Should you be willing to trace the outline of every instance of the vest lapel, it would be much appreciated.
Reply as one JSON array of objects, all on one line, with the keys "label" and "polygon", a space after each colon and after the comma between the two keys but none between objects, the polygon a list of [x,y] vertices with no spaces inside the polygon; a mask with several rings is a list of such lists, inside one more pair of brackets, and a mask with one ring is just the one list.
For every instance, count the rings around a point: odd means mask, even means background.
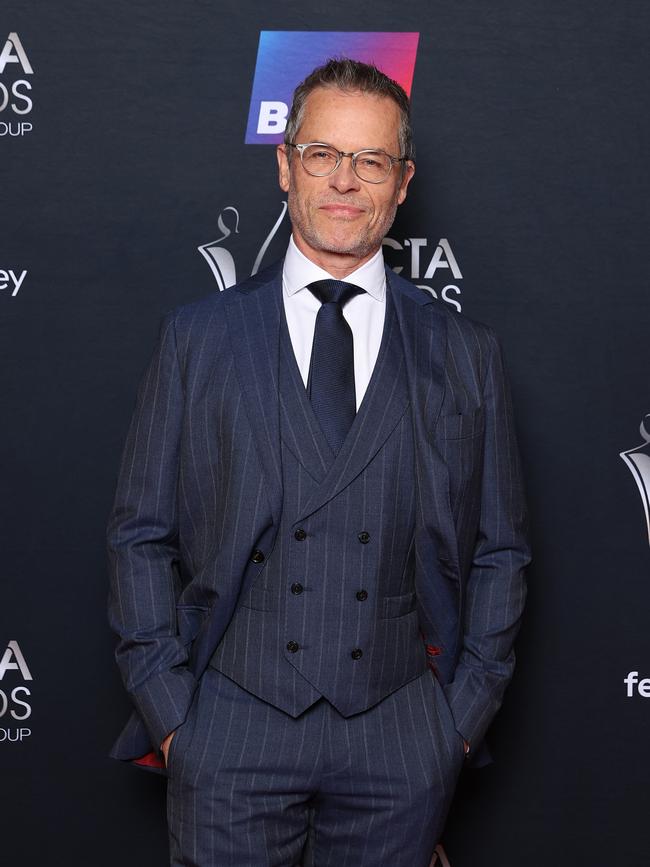
[{"label": "vest lapel", "polygon": [[299,520],[307,517],[337,495],[359,475],[378,451],[394,429],[406,410],[409,400],[404,356],[399,327],[390,293],[387,290],[387,307],[381,346],[368,388],[343,445],[322,482],[309,499],[302,510]]},{"label": "vest lapel", "polygon": [[280,330],[280,391],[281,437],[287,447],[317,483],[322,482],[334,460],[334,455],[312,410],[294,353],[283,308],[282,306]]}]

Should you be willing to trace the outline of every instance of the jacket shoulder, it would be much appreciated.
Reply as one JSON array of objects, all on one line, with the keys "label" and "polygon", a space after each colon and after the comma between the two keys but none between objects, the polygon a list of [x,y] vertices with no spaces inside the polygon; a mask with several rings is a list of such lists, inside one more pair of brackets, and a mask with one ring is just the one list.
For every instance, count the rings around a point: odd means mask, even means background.
[{"label": "jacket shoulder", "polygon": [[267,285],[280,277],[281,273],[282,261],[273,264],[257,274],[223,290],[216,289],[195,301],[178,306],[167,313],[165,319],[170,319],[173,323],[178,336],[182,334],[194,338],[200,333],[206,330],[226,328],[226,315],[225,308],[229,304],[237,301],[253,291]]},{"label": "jacket shoulder", "polygon": [[482,388],[493,358],[500,354],[500,345],[497,335],[492,327],[461,312],[451,305],[438,299],[430,292],[387,270],[387,278],[391,288],[402,298],[408,297],[412,302],[406,302],[412,313],[415,309],[417,317],[430,317],[431,321],[436,320],[440,327],[437,333],[445,335],[447,366],[449,371],[453,371]]},{"label": "jacket shoulder", "polygon": [[494,329],[490,326],[465,314],[458,311],[451,305],[436,298],[433,294],[392,271],[388,271],[388,278],[392,287],[424,307],[430,309],[433,314],[442,318],[446,327],[448,339],[453,342],[459,341],[484,347],[492,345],[497,338]]},{"label": "jacket shoulder", "polygon": [[456,310],[450,305],[438,299],[434,299],[435,310],[446,318],[448,339],[452,341],[458,340],[470,344],[474,343],[481,347],[491,348],[498,339],[493,327]]}]

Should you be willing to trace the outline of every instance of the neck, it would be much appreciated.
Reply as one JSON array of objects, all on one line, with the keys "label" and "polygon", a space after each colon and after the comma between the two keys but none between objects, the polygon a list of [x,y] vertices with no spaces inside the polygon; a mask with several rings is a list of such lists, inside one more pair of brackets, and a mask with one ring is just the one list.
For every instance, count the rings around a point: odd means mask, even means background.
[{"label": "neck", "polygon": [[298,236],[294,232],[293,240],[300,252],[313,263],[324,270],[336,279],[342,280],[372,258],[377,252],[379,248],[373,250],[363,257],[358,257],[351,254],[339,253],[322,250],[315,250],[310,247]]}]

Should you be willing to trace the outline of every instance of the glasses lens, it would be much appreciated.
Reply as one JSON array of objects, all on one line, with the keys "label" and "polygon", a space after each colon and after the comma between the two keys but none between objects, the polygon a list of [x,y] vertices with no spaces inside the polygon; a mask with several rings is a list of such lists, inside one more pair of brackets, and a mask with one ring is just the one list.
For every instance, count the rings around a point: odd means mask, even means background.
[{"label": "glasses lens", "polygon": [[355,162],[355,170],[358,176],[363,180],[376,183],[385,179],[391,171],[392,165],[392,161],[388,155],[380,151],[365,150],[358,153]]},{"label": "glasses lens", "polygon": [[302,152],[302,162],[305,169],[308,173],[317,176],[326,176],[333,172],[337,165],[339,158],[338,153],[335,149],[317,144],[307,146]]}]

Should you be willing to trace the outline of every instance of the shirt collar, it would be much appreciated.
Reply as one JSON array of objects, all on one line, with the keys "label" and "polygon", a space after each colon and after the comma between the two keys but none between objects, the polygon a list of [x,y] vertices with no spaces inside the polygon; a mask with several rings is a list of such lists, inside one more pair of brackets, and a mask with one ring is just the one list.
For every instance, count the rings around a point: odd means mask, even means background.
[{"label": "shirt collar", "polygon": [[[283,266],[283,283],[286,294],[290,296],[305,288],[309,284],[318,280],[329,279],[337,279],[306,257],[297,247],[292,236],[289,243]],[[346,281],[359,286],[375,299],[383,302],[385,298],[386,281],[383,254],[381,246],[374,256],[346,277]]]}]

